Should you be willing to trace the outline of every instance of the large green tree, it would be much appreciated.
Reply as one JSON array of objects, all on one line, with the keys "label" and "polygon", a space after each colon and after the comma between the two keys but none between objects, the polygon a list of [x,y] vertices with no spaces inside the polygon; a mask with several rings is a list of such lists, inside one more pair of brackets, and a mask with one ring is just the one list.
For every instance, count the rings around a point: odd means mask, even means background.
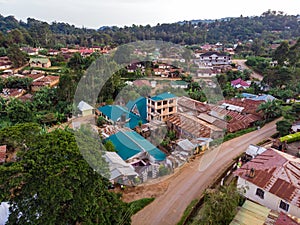
[{"label": "large green tree", "polygon": [[[10,214],[8,224],[75,224],[130,224],[130,218],[131,214],[127,210],[127,204],[122,202],[117,194],[107,191],[108,181],[88,165],[78,148],[74,135],[70,131],[56,130],[50,133],[46,133],[35,136],[37,141],[30,143],[27,149],[19,153],[19,159],[17,162],[0,166],[0,191],[1,201],[8,201],[10,205]],[[84,149],[91,152],[98,151],[98,144],[93,137],[86,136],[85,134],[79,134],[76,138],[83,139]],[[105,162],[103,158],[97,158],[99,163],[105,166]]]},{"label": "large green tree", "polygon": [[24,65],[28,62],[28,58],[27,54],[26,54],[20,50],[18,46],[15,44],[13,44],[8,48],[7,53],[7,54],[10,60],[11,60],[14,67],[19,67]]},{"label": "large green tree", "polygon": [[238,205],[242,203],[243,199],[241,195],[242,190],[238,190],[233,184],[229,186],[221,186],[219,190],[215,190],[215,192],[207,193],[205,199],[202,216],[201,217],[197,224],[204,225],[222,225],[229,224],[232,220],[236,214]]}]

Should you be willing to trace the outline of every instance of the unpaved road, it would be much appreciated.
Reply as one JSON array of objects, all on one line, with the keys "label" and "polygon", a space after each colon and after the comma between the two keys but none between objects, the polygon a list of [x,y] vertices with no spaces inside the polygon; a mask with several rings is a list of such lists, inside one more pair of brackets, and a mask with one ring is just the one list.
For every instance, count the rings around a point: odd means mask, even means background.
[{"label": "unpaved road", "polygon": [[251,77],[259,80],[260,81],[261,81],[263,80],[263,76],[262,75],[257,73],[249,68],[249,67],[244,63],[248,60],[236,59],[231,61],[234,63],[238,63],[236,64],[240,65],[242,70],[247,69],[252,71]]},{"label": "unpaved road", "polygon": [[[156,198],[154,202],[147,206],[132,217],[132,225],[173,225],[177,224],[186,208],[193,199],[200,197],[203,192],[214,180],[218,174],[222,172],[232,159],[236,157],[243,152],[247,148],[249,144],[255,144],[269,137],[276,132],[276,121],[274,121],[261,128],[261,129],[223,143],[218,151],[208,153],[215,159],[211,164],[207,157],[202,157],[190,163],[181,170],[178,176],[175,176],[170,182],[165,193]],[[201,159],[205,161],[204,163],[208,163],[208,167],[204,171],[199,171],[199,166]]]}]

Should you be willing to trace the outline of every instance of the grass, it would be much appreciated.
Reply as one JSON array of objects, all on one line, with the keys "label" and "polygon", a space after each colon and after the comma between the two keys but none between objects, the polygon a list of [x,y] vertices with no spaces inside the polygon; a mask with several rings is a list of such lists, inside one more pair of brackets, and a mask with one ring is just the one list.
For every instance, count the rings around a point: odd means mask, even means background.
[{"label": "grass", "polygon": [[154,201],[155,198],[142,198],[144,199],[140,199],[129,203],[129,207],[132,214],[133,215],[135,214],[149,204]]},{"label": "grass", "polygon": [[184,212],[183,215],[180,220],[177,224],[178,225],[183,225],[187,219],[190,215],[194,208],[197,204],[199,200],[198,199],[194,199],[187,207]]}]

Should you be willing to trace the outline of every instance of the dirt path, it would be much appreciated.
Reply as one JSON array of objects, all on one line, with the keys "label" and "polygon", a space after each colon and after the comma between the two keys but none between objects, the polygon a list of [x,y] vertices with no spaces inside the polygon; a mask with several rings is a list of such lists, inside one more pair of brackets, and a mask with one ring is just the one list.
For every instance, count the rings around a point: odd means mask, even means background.
[{"label": "dirt path", "polygon": [[247,69],[252,71],[251,77],[260,80],[258,81],[262,81],[263,80],[263,76],[262,75],[257,73],[249,68],[245,63],[247,60],[237,59],[236,60],[232,60],[234,64],[235,63],[238,63],[236,64],[240,65],[242,70]]},{"label": "dirt path", "polygon": [[[183,168],[182,168],[178,174],[170,179],[165,181],[166,183],[162,188],[160,195],[149,205],[132,217],[132,225],[174,225],[179,221],[185,209],[193,199],[198,198],[203,192],[214,180],[217,175],[222,172],[230,161],[241,153],[247,148],[249,144],[255,144],[270,136],[276,132],[275,120],[272,123],[268,124],[259,130],[247,134],[232,140],[223,143],[218,151],[212,151],[188,164]],[[202,168],[207,165],[206,169]],[[210,158],[214,159],[212,162]]]}]

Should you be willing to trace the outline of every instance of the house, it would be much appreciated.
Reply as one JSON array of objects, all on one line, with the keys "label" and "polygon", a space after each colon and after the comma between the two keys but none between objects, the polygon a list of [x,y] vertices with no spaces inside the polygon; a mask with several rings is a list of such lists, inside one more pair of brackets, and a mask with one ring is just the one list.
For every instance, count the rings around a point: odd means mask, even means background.
[{"label": "house", "polygon": [[135,172],[135,171],[133,166],[127,163],[115,152],[104,152],[104,157],[109,166],[110,175],[109,179],[112,183],[116,183],[128,185],[132,185],[133,183],[133,179],[139,175]]},{"label": "house", "polygon": [[10,212],[10,205],[6,202],[1,202],[0,207],[0,224],[3,225],[7,223],[8,221],[9,216]]},{"label": "house", "polygon": [[18,98],[24,95],[27,92],[23,89],[11,88],[4,88],[2,92],[1,94],[0,92],[0,96],[6,99],[11,98]]},{"label": "house", "polygon": [[201,68],[197,70],[197,76],[200,78],[206,78],[215,77],[217,74],[217,72],[211,68],[207,67],[209,68]]},{"label": "house", "polygon": [[188,87],[188,83],[184,81],[180,80],[174,80],[176,81],[171,81],[170,84],[172,88],[176,88],[187,89]]},{"label": "house", "polygon": [[250,84],[240,78],[237,79],[232,81],[231,82],[231,86],[237,89],[246,89],[250,87]]},{"label": "house", "polygon": [[104,117],[104,118],[112,123],[121,127],[127,127],[131,129],[133,129],[141,124],[143,124],[147,123],[147,120],[143,118],[146,114],[142,108],[141,106],[142,100],[141,102],[137,101],[136,103],[133,103],[132,108],[129,109],[133,111],[128,110],[124,107],[117,105],[106,105],[98,108],[99,112],[100,110],[100,115]]},{"label": "house", "polygon": [[255,145],[250,144],[247,149],[245,153],[253,158],[254,158],[259,155],[266,151],[267,149],[263,147]]},{"label": "house", "polygon": [[51,62],[48,58],[44,58],[40,57],[42,58],[31,58],[29,62],[30,66],[30,67],[34,67],[47,68],[51,67]]},{"label": "house", "polygon": [[223,54],[223,53],[208,51],[210,52],[208,52],[201,54],[199,60],[198,60],[200,65],[208,66],[221,65],[227,65],[231,64],[231,56],[227,54]]},{"label": "house", "polygon": [[147,99],[145,97],[141,97],[133,101],[129,101],[126,105],[127,109],[131,112],[140,117],[144,120],[147,120]]},{"label": "house", "polygon": [[248,93],[243,93],[240,95],[244,98],[249,99],[256,101],[266,101],[264,102],[271,101],[275,100],[277,99],[273,96],[268,94],[257,95]]},{"label": "house", "polygon": [[245,164],[233,173],[238,177],[237,184],[238,187],[245,188],[244,196],[251,200],[276,211],[290,214],[299,218],[300,216],[300,159],[282,152],[273,149],[269,149],[264,152]]},{"label": "house", "polygon": [[293,124],[291,128],[295,133],[298,132],[300,132],[300,121],[298,121],[294,123]]},{"label": "house", "polygon": [[147,86],[151,87],[151,85],[149,81],[147,80],[135,80],[134,82],[133,80],[133,85],[139,87]]},{"label": "house", "polygon": [[166,121],[169,117],[177,112],[177,96],[168,92],[166,92],[150,98],[147,98],[147,117],[148,121],[154,120],[156,119],[157,120]]},{"label": "house", "polygon": [[30,56],[38,55],[39,54],[39,50],[41,49],[38,48],[26,47],[22,47],[21,50],[22,51],[26,53]]},{"label": "house", "polygon": [[183,113],[187,113],[191,115],[197,116],[201,113],[208,112],[210,109],[210,107],[206,104],[202,102],[200,102],[185,96],[183,96],[177,98],[177,102],[178,108],[177,106],[177,111]]},{"label": "house", "polygon": [[2,56],[4,57],[0,57],[0,70],[6,70],[12,67],[12,63],[7,56]]},{"label": "house", "polygon": [[119,156],[125,161],[129,161],[134,158],[139,158],[141,159],[145,157],[145,156],[148,157],[151,162],[160,162],[165,160],[166,156],[166,155],[146,139],[134,131],[124,130],[120,130],[120,131],[106,139],[112,141],[116,149]]},{"label": "house", "polygon": [[87,116],[94,115],[94,111],[95,111],[94,107],[93,107],[87,103],[83,101],[80,101],[80,102],[77,107],[80,112],[80,115],[83,116]]},{"label": "house", "polygon": [[32,75],[28,75],[28,77],[30,77],[34,79],[31,85],[31,89],[34,93],[35,92],[39,90],[44,87],[48,87],[51,88],[56,87],[59,83],[60,77],[58,76],[48,75],[38,74],[34,74]]},{"label": "house", "polygon": [[201,120],[194,116],[183,113],[176,113],[168,118],[167,123],[168,128],[171,130],[175,131],[177,137],[180,138],[196,139],[202,137],[209,138],[213,138],[213,139],[222,137],[223,135],[223,129],[217,127],[213,125]]},{"label": "house", "polygon": [[5,163],[7,156],[7,146],[6,145],[2,145],[1,147],[0,145],[0,164]]},{"label": "house", "polygon": [[258,204],[254,202],[247,200],[246,200],[243,205],[239,209],[236,215],[230,224],[231,225],[300,225],[299,220],[298,218],[294,218],[291,216],[284,213],[279,213],[264,206]]}]

